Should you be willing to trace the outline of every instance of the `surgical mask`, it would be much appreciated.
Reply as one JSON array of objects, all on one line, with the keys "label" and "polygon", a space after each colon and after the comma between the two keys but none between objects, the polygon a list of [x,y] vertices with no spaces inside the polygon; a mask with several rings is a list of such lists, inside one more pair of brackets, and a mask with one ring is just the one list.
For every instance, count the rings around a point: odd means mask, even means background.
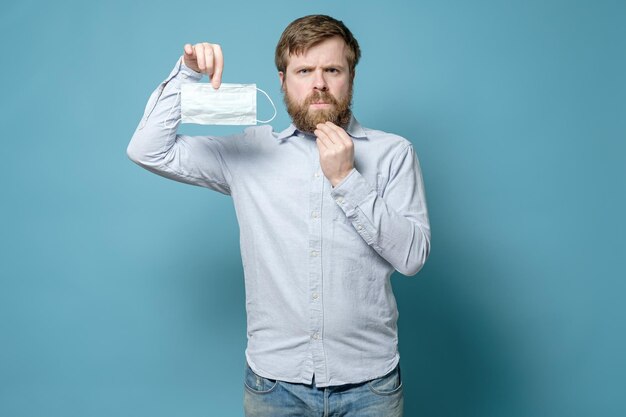
[{"label": "surgical mask", "polygon": [[[222,83],[219,89],[214,89],[210,83],[186,83],[181,85],[181,119],[182,123],[191,123],[209,125],[253,125],[270,122],[277,116],[276,107],[265,91],[256,88],[256,84],[234,84]],[[274,115],[268,120],[258,120],[256,104],[257,90],[266,96],[274,109]]]}]

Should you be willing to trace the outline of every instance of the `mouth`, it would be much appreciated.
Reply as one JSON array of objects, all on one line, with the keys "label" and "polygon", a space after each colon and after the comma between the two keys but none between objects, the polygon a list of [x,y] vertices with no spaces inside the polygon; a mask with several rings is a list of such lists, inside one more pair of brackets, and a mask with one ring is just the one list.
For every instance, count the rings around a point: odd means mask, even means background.
[{"label": "mouth", "polygon": [[327,107],[331,105],[330,103],[322,102],[313,102],[315,103],[311,103],[310,106],[315,108],[322,107]]}]

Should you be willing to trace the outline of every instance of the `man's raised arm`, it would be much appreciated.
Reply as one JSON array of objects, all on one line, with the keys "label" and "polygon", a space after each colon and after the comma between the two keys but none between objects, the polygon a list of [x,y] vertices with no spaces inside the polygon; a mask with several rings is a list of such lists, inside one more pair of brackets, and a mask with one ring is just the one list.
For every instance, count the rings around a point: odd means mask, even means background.
[{"label": "man's raised arm", "polygon": [[214,88],[219,88],[223,69],[223,55],[219,45],[204,43],[193,45],[185,44],[183,54],[170,74],[150,96],[142,118],[127,148],[128,157],[134,162],[146,169],[164,177],[190,184],[206,187],[225,194],[230,194],[230,174],[223,158],[225,149],[223,139],[219,137],[178,135],[177,131],[180,121],[180,87],[182,83],[199,82],[203,73],[208,75]]}]

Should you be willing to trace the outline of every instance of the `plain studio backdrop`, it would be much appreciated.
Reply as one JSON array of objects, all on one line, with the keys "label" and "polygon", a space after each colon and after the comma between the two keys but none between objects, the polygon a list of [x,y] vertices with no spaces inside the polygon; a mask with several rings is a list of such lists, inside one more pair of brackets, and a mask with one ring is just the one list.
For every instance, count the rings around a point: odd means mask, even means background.
[{"label": "plain studio backdrop", "polygon": [[[626,416],[625,234],[626,192],[626,4],[622,1],[324,1],[218,2],[189,0],[185,2],[68,2],[20,1],[3,5],[0,17],[2,58],[0,269],[0,415],[8,417],[241,416],[245,342],[245,299],[237,222],[230,197],[167,180],[135,166],[125,152],[151,92],[168,76],[186,43],[220,42],[225,54],[224,82],[255,83],[274,99],[280,112],[272,124],[277,132],[289,125],[273,60],[275,44],[286,25],[299,16],[321,13],[343,20],[359,39],[363,54],[355,80],[354,113],[363,125],[400,134],[413,143],[422,165],[432,228],[432,253],[423,271],[410,279],[397,273],[391,278],[400,309],[399,329],[407,416],[553,417]],[[228,134],[241,128],[183,125],[181,132],[191,134]],[[259,99],[259,118],[270,118],[273,109],[265,99]]]}]

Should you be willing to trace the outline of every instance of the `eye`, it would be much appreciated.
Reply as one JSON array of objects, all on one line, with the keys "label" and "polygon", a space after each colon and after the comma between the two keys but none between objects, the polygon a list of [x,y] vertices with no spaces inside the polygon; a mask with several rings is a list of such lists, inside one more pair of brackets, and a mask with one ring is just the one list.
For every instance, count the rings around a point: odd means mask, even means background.
[{"label": "eye", "polygon": [[332,73],[337,73],[338,71],[338,69],[334,68],[329,68],[325,71]]},{"label": "eye", "polygon": [[298,73],[303,74],[307,73],[309,70],[305,68],[306,69],[300,69],[298,72]]}]

